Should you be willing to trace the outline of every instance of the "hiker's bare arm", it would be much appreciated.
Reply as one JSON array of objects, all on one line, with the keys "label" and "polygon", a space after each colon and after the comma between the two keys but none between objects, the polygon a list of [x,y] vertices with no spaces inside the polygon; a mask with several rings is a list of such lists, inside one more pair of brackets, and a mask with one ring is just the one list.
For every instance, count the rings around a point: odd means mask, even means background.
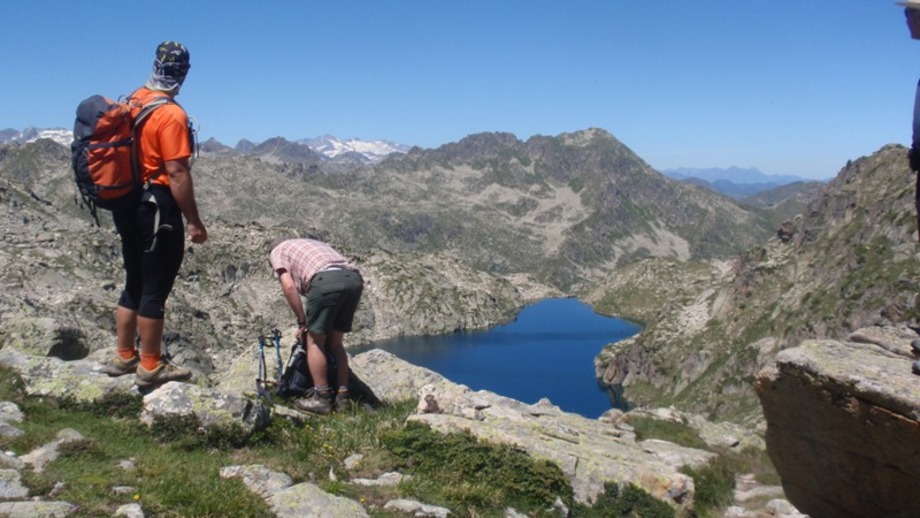
[{"label": "hiker's bare arm", "polygon": [[187,221],[187,233],[193,243],[202,243],[207,240],[208,235],[205,227],[199,216],[195,197],[188,159],[165,161],[165,168],[168,176],[172,195]]},{"label": "hiker's bare arm", "polygon": [[297,290],[292,276],[288,270],[282,270],[279,275],[279,280],[286,300],[297,318],[298,323],[307,321],[301,298]]}]

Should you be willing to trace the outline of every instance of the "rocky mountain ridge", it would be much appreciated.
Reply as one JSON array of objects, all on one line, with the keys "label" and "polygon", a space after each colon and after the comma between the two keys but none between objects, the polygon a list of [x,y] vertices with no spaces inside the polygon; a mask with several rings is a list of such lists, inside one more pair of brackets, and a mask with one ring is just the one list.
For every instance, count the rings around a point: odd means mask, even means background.
[{"label": "rocky mountain ridge", "polygon": [[[645,256],[712,256],[737,252],[767,236],[772,230],[769,218],[700,189],[672,182],[656,173],[605,131],[587,131],[569,136],[532,138],[526,144],[507,134],[480,134],[434,150],[415,149],[404,155],[394,155],[376,165],[327,174],[321,165],[219,154],[202,155],[196,164],[206,208],[226,219],[238,221],[258,220],[270,225],[301,220],[333,234],[345,236],[358,249],[445,253],[476,269],[502,274],[529,273],[545,283],[565,290],[603,276],[617,265]],[[341,201],[347,212],[321,210]],[[247,196],[238,196],[241,185],[247,185]],[[304,211],[305,206],[320,207],[320,211]]]},{"label": "rocky mountain ridge", "polygon": [[919,265],[913,179],[907,170],[903,146],[892,145],[848,163],[801,215],[783,225],[771,239],[731,260],[719,262],[683,262],[651,260],[627,266],[601,285],[591,298],[608,311],[648,323],[641,335],[608,348],[598,359],[598,371],[611,385],[625,384],[626,397],[636,402],[666,402],[716,418],[756,423],[762,415],[753,391],[753,375],[772,362],[777,353],[807,338],[842,339],[855,330],[869,325],[907,323],[918,319],[917,294]]}]

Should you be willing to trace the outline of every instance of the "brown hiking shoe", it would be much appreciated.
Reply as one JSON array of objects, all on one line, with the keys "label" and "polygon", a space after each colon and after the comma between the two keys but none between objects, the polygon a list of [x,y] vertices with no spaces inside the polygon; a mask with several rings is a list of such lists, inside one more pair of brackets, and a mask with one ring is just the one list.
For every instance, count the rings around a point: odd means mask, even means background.
[{"label": "brown hiking shoe", "polygon": [[126,360],[117,355],[115,357],[103,363],[100,371],[111,377],[116,377],[129,374],[134,374],[138,368],[139,362],[139,357],[136,355],[130,359]]},{"label": "brown hiking shoe", "polygon": [[139,387],[147,387],[162,384],[171,381],[186,381],[190,379],[193,373],[190,370],[176,366],[161,360],[155,369],[148,371],[141,365],[137,365],[135,384]]},{"label": "brown hiking shoe", "polygon": [[329,414],[332,409],[332,398],[331,392],[327,395],[320,394],[319,391],[311,390],[309,394],[303,398],[295,399],[294,402],[295,407],[304,411],[317,414]]},{"label": "brown hiking shoe", "polygon": [[349,391],[345,390],[346,391],[341,391],[341,390],[336,393],[334,401],[334,408],[337,410],[345,410],[351,401]]}]

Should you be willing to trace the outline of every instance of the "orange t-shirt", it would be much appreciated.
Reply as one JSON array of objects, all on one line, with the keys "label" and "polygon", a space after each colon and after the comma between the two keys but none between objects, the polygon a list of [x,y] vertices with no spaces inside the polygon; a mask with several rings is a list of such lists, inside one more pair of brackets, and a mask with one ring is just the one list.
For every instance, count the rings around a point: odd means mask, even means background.
[{"label": "orange t-shirt", "polygon": [[[154,110],[142,124],[139,141],[139,151],[142,174],[142,182],[152,178],[151,183],[169,187],[169,180],[165,168],[166,161],[187,159],[192,155],[187,115],[182,107],[174,103],[168,103]],[[163,97],[163,93],[142,87],[132,94],[132,97],[141,107],[155,97]]]}]

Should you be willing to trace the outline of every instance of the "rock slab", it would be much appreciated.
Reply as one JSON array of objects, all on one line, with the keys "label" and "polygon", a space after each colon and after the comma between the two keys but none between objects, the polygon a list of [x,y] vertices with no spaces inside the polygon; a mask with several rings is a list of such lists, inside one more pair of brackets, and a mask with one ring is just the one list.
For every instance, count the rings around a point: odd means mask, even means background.
[{"label": "rock slab", "polygon": [[756,387],[767,421],[766,441],[769,454],[781,478],[786,498],[799,510],[811,516],[855,517],[862,516],[920,516],[920,499],[916,496],[920,481],[920,376],[912,375],[910,359],[891,349],[909,350],[909,334],[902,334],[907,341],[899,347],[891,347],[890,338],[884,344],[864,339],[872,333],[860,332],[858,341],[806,340],[798,347],[778,353],[775,364],[758,373]]}]

